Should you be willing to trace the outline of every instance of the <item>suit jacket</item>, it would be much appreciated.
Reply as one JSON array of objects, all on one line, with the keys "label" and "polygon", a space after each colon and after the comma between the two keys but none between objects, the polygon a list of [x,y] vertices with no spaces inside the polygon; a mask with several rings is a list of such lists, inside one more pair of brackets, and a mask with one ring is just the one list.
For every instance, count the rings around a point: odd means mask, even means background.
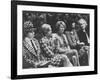
[{"label": "suit jacket", "polygon": [[80,42],[84,42],[86,44],[84,45],[89,45],[89,42],[87,37],[88,37],[87,33],[82,30],[80,30],[77,32]]},{"label": "suit jacket", "polygon": [[[24,62],[22,62],[26,64],[23,64],[24,66],[29,65],[31,65],[27,67],[35,67],[35,64],[33,63],[38,62],[40,55],[40,47],[38,41],[35,39],[34,38],[31,43],[31,40],[30,39],[26,37],[23,42],[23,58]],[[34,48],[32,44],[33,42],[34,44]]]},{"label": "suit jacket", "polygon": [[77,43],[79,40],[78,36],[75,30],[71,31],[74,33],[72,33],[68,31],[65,32],[66,36],[68,40],[69,45],[72,47],[78,46],[77,45]]}]

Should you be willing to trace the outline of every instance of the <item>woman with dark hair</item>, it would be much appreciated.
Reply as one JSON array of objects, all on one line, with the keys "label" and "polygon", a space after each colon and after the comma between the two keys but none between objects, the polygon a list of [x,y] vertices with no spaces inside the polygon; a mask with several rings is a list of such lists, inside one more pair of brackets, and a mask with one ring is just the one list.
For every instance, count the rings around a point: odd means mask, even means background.
[{"label": "woman with dark hair", "polygon": [[66,54],[70,60],[73,64],[75,66],[79,66],[80,65],[79,62],[79,58],[77,50],[73,49],[70,49],[70,48],[67,38],[64,33],[65,27],[66,29],[66,24],[62,21],[58,21],[56,24],[57,31],[56,38],[56,47],[57,51],[61,54]]}]

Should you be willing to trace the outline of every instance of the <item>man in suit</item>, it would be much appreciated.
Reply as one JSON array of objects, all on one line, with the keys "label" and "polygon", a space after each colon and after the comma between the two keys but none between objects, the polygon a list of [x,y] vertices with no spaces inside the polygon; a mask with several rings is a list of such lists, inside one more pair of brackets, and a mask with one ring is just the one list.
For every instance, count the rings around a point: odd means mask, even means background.
[{"label": "man in suit", "polygon": [[[65,33],[66,34],[70,47],[73,49],[77,49],[79,53],[79,58],[80,60],[79,61],[80,61],[80,64],[82,66],[88,65],[88,55],[87,55],[89,53],[89,46],[86,46],[87,42],[85,42],[86,41],[86,39],[84,40],[84,38],[83,35],[81,34],[81,31],[82,29],[78,31],[78,30],[76,30],[76,23],[75,22],[73,22],[71,27],[72,28],[71,31],[67,31]],[[80,38],[83,37],[83,39]],[[86,24],[85,21],[84,22]],[[79,33],[77,34],[77,33]],[[81,22],[81,21],[80,21]],[[83,22],[83,21],[82,22]],[[79,32],[80,32],[80,33]],[[78,35],[79,34],[79,35]],[[86,38],[86,37],[85,37]]]},{"label": "man in suit", "polygon": [[[86,30],[87,24],[87,23],[85,19],[82,18],[78,20],[78,22],[80,26],[79,28],[81,29],[77,32],[80,42],[83,42],[84,44],[85,45],[81,48],[84,48],[80,50],[81,55],[83,53],[87,53],[86,54],[82,55],[86,57],[81,57],[81,61],[80,61],[82,65],[89,65],[89,44],[90,46],[89,35],[88,35]],[[86,52],[84,52],[84,51],[85,51]]]},{"label": "man in suit", "polygon": [[82,17],[78,22],[80,26],[80,31],[79,29],[78,34],[80,42],[84,42],[85,45],[89,46],[90,41],[89,43],[89,37],[86,31],[87,23]]}]

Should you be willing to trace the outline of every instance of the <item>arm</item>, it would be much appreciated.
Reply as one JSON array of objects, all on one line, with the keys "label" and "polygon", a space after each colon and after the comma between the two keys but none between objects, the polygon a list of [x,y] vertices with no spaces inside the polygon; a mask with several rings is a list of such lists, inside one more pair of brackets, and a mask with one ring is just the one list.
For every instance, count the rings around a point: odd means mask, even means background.
[{"label": "arm", "polygon": [[50,50],[48,45],[47,45],[43,39],[41,39],[40,44],[41,42],[41,46],[47,55],[52,56],[55,54]]},{"label": "arm", "polygon": [[67,50],[71,49],[70,48],[66,35],[64,35],[64,38]]},{"label": "arm", "polygon": [[77,32],[75,32],[75,37],[78,45],[85,45],[84,42],[80,42]]},{"label": "arm", "polygon": [[73,46],[74,44],[72,41],[70,34],[69,33],[71,32],[67,32],[65,33],[68,40],[70,46]]},{"label": "arm", "polygon": [[69,45],[67,49],[66,47],[64,48],[60,47],[60,43],[58,39],[55,40],[56,50],[61,53],[65,53],[69,48]]}]

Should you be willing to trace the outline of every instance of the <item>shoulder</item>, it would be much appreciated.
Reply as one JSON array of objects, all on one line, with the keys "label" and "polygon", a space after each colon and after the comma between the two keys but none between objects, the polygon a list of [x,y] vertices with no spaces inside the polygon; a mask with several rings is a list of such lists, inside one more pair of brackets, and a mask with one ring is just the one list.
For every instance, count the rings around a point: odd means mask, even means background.
[{"label": "shoulder", "polygon": [[63,35],[64,39],[66,36],[64,33]]},{"label": "shoulder", "polygon": [[25,37],[24,41],[27,42],[29,42],[31,40],[27,37]]},{"label": "shoulder", "polygon": [[58,39],[59,37],[60,36],[56,33],[54,33],[52,34],[53,38]]},{"label": "shoulder", "polygon": [[33,41],[37,42],[39,41],[35,38],[33,38]]},{"label": "shoulder", "polygon": [[65,34],[63,34],[63,37],[66,41],[67,39],[67,38]]},{"label": "shoulder", "polygon": [[80,37],[82,33],[83,35],[83,31],[82,30],[78,30],[80,31],[77,31],[77,33]]},{"label": "shoulder", "polygon": [[26,37],[23,41],[23,45],[26,46],[28,46],[30,43],[30,39]]},{"label": "shoulder", "polygon": [[65,36],[69,37],[68,36],[70,35],[70,31],[65,31],[64,35],[65,33]]},{"label": "shoulder", "polygon": [[37,44],[39,44],[39,43],[38,39],[34,38],[33,37],[33,41]]},{"label": "shoulder", "polygon": [[52,36],[53,40],[54,39],[58,37],[57,33],[53,33]]},{"label": "shoulder", "polygon": [[65,31],[65,34],[69,34],[71,32],[69,31]]}]

